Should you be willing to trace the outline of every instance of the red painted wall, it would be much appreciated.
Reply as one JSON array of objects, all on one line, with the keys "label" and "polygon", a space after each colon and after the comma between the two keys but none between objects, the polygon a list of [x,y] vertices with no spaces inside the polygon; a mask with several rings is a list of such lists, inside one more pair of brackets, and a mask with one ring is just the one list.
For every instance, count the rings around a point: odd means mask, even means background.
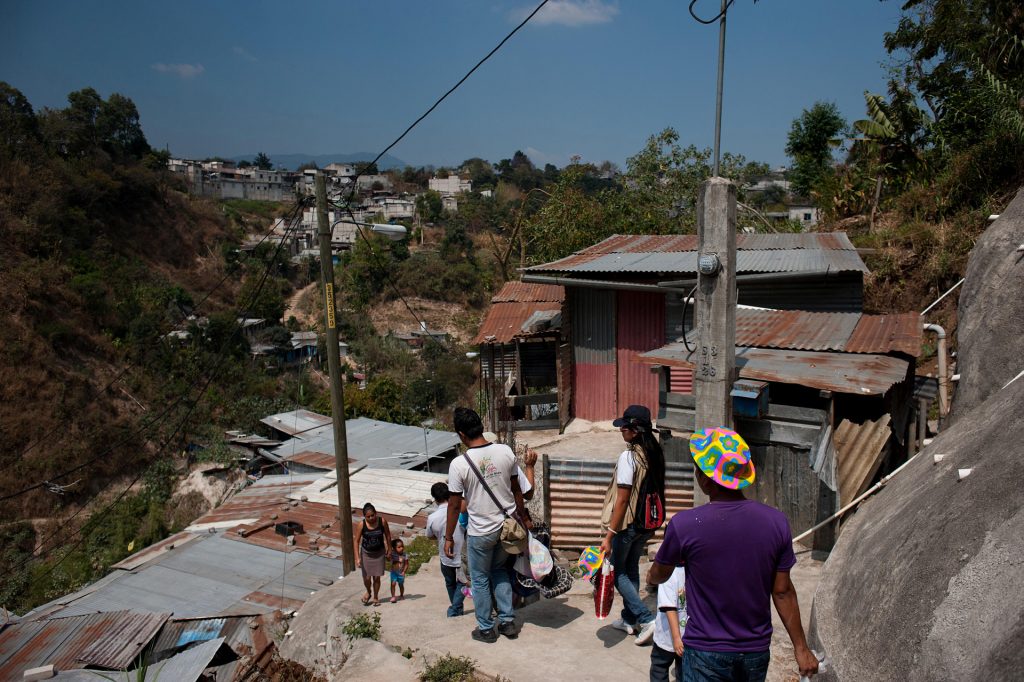
[{"label": "red painted wall", "polygon": [[616,365],[576,364],[574,368],[574,416],[591,421],[606,421],[619,416],[616,411]]},{"label": "red painted wall", "polygon": [[665,294],[629,291],[618,291],[617,296],[616,347],[617,381],[617,416],[630,404],[646,405],[654,414],[658,409],[658,375],[651,372],[651,365],[639,361],[637,356],[645,352],[659,348],[665,344]]}]

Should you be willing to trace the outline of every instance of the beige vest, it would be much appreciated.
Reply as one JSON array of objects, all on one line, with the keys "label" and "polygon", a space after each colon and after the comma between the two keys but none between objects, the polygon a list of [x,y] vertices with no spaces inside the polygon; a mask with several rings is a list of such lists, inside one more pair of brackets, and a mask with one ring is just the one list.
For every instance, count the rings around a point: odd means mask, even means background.
[{"label": "beige vest", "polygon": [[635,466],[634,477],[630,493],[629,502],[622,522],[618,528],[609,528],[618,492],[618,485],[614,473],[607,489],[603,507],[601,523],[604,530],[610,529],[618,532],[623,530],[631,524],[635,516],[640,488],[640,483],[644,480],[647,470],[646,454],[641,446],[632,443],[630,447],[633,452]]}]

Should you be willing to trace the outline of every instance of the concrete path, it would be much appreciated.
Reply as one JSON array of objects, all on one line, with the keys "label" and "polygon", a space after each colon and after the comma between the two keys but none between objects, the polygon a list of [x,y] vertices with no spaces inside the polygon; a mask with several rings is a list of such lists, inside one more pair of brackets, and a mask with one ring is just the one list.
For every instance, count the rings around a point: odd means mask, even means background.
[{"label": "concrete path", "polygon": [[[324,624],[315,622],[329,615],[347,619],[352,612],[375,611],[381,614],[382,642],[395,649],[414,649],[412,661],[397,660],[393,663],[406,670],[422,670],[426,663],[447,653],[476,659],[480,672],[518,682],[539,679],[569,679],[582,675],[595,680],[630,680],[647,679],[651,647],[637,647],[626,634],[610,627],[611,620],[597,621],[594,614],[590,583],[578,579],[569,593],[553,600],[542,600],[518,610],[517,621],[523,626],[518,640],[501,639],[492,645],[476,642],[469,637],[476,623],[470,612],[461,618],[446,619],[447,598],[436,558],[406,581],[407,599],[396,604],[384,603],[379,607],[362,607],[358,602],[363,586],[356,575],[320,592],[298,615],[292,629],[315,651],[316,639],[327,639]],[[798,679],[787,636],[777,618],[769,682],[790,682]],[[801,555],[793,575],[797,587],[805,623],[810,611],[810,602],[820,574],[820,562],[813,562],[807,553]],[[344,669],[337,679],[347,678],[352,669]],[[621,602],[617,596],[615,615]]]}]

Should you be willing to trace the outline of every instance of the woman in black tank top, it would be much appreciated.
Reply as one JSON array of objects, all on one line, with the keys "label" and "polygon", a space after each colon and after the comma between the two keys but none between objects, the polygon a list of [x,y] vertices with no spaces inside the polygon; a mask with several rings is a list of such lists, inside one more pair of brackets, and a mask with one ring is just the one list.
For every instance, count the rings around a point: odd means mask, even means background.
[{"label": "woman in black tank top", "polygon": [[364,605],[371,604],[371,591],[373,605],[379,605],[379,593],[381,578],[384,574],[387,549],[391,544],[390,532],[387,522],[378,516],[373,505],[368,503],[363,506],[363,521],[360,525],[355,539],[356,545],[356,565],[361,569],[365,591],[362,601]]}]

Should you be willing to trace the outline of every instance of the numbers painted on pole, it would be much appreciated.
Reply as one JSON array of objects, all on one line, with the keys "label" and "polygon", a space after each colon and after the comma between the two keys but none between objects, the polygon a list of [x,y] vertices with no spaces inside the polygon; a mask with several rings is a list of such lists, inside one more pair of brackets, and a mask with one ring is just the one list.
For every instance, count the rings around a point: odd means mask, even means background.
[{"label": "numbers painted on pole", "polygon": [[326,316],[327,314],[327,325],[329,329],[334,329],[336,325],[335,318],[335,313],[334,290],[333,283],[326,283],[325,288]]},{"label": "numbers painted on pole", "polygon": [[718,350],[716,346],[712,345],[713,346],[701,345],[700,370],[700,376],[713,377],[716,375],[716,370],[712,363],[717,358]]}]

